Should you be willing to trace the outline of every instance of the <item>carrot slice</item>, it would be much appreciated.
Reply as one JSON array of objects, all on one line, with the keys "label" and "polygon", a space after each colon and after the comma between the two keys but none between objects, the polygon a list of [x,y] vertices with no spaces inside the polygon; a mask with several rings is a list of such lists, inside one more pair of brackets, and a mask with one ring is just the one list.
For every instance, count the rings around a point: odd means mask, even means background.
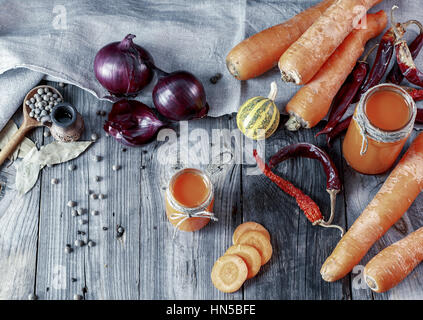
[{"label": "carrot slice", "polygon": [[260,254],[261,258],[261,265],[266,264],[270,259],[272,255],[272,246],[268,238],[262,233],[258,231],[247,231],[240,236],[238,240],[239,244],[249,245],[257,249]]},{"label": "carrot slice", "polygon": [[233,234],[233,244],[238,244],[238,240],[240,236],[244,233],[248,231],[258,231],[262,233],[267,237],[270,242],[270,235],[268,231],[265,227],[258,223],[251,221],[240,224],[237,228],[236,228]]},{"label": "carrot slice", "polygon": [[229,247],[225,254],[233,254],[237,255],[243,259],[247,266],[248,271],[247,280],[253,277],[259,272],[261,265],[261,256],[258,250],[251,246],[239,244]]},{"label": "carrot slice", "polygon": [[240,288],[247,278],[248,273],[248,269],[246,264],[242,258],[237,255],[228,254],[219,258],[215,263],[212,269],[211,276],[212,281],[215,287],[222,292],[231,293],[236,291]]}]

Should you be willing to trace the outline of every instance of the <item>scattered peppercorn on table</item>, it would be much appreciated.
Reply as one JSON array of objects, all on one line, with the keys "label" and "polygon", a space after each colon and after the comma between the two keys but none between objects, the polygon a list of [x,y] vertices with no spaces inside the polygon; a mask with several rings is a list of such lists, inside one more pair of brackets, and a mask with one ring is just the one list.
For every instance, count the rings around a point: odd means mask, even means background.
[{"label": "scattered peppercorn on table", "polygon": [[[423,265],[419,266],[398,286],[383,294],[372,293],[365,283],[363,273],[365,264],[382,249],[422,226],[419,210],[423,205],[423,196],[419,196],[402,219],[381,238],[348,277],[334,283],[327,283],[320,277],[320,268],[339,241],[339,230],[313,227],[293,199],[260,172],[251,175],[250,169],[255,162],[251,153],[248,163],[229,167],[227,172],[213,180],[215,198],[213,211],[219,221],[211,221],[201,230],[194,232],[178,231],[173,239],[174,227],[166,218],[164,195],[170,176],[190,163],[163,163],[166,142],[155,141],[140,148],[125,147],[106,135],[101,127],[105,119],[103,111],[109,111],[112,105],[97,100],[89,94],[71,85],[60,88],[56,83],[48,82],[61,91],[65,100],[75,105],[84,118],[86,127],[82,140],[96,140],[84,154],[68,163],[46,168],[42,171],[35,187],[22,198],[14,191],[14,166],[0,167],[0,257],[0,299],[161,299],[406,299],[423,298]],[[239,290],[233,293],[224,293],[214,287],[210,275],[215,262],[233,243],[232,236],[237,226],[246,221],[254,221],[261,224],[269,231],[273,254],[254,277],[247,279]],[[341,142],[338,138],[329,153],[338,168],[344,187],[338,195],[334,223],[348,229],[375,195],[388,175],[368,176],[359,174],[348,167],[342,157]],[[319,161],[298,158],[286,161],[273,171],[291,182],[317,202],[326,220],[331,210],[326,190],[326,177]],[[180,140],[198,130],[204,130],[211,140],[200,143],[201,150],[208,155],[217,142],[212,140],[212,132],[223,132],[222,142],[230,146],[230,136],[226,133],[233,130],[242,137],[238,130],[235,115],[219,118],[209,118],[188,122],[187,127],[176,127]],[[325,147],[325,139],[322,135],[315,140],[314,135],[324,127],[324,122],[310,130],[302,130],[293,135],[287,135],[285,130],[279,130],[266,141],[266,160],[282,147],[293,143],[308,142]],[[54,139],[40,129],[28,136],[34,141],[49,143]],[[198,141],[193,139],[187,151],[192,160],[198,148]],[[202,170],[207,169],[205,165],[191,165]],[[287,120],[287,116],[281,116],[281,124]],[[19,111],[14,118],[18,123],[20,117]]]}]

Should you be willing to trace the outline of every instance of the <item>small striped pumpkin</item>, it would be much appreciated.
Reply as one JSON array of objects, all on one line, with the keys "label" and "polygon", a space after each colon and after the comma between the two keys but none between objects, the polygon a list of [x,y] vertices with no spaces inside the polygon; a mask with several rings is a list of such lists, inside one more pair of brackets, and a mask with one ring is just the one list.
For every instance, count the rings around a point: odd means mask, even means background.
[{"label": "small striped pumpkin", "polygon": [[277,93],[277,87],[275,82],[272,82],[271,86],[271,90],[268,98],[262,97],[261,96],[252,98],[246,101],[240,108],[237,115],[237,126],[242,133],[253,140],[261,140],[270,137],[275,132],[278,127],[280,119],[280,113],[274,101]]}]

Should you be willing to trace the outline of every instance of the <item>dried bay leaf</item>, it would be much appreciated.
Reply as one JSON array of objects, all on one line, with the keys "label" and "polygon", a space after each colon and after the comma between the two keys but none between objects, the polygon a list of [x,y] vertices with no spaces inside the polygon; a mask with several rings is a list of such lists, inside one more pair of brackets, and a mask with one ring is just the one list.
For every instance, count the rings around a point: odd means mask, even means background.
[{"label": "dried bay leaf", "polygon": [[28,192],[36,183],[38,179],[39,172],[42,168],[39,163],[30,162],[30,159],[39,152],[35,146],[27,154],[19,163],[15,164],[16,168],[15,187],[19,193],[22,195]]},{"label": "dried bay leaf", "polygon": [[42,165],[53,165],[69,161],[77,157],[89,147],[92,143],[92,141],[83,141],[69,142],[67,143],[55,141],[40,148],[39,152],[34,155],[35,156],[28,161],[40,163],[38,164]]},{"label": "dried bay leaf", "polygon": [[36,183],[38,179],[39,171],[47,165],[53,165],[66,162],[76,158],[88,148],[93,142],[91,141],[83,141],[69,142],[67,143],[55,141],[47,145],[43,146],[39,150],[35,147],[30,150],[20,163],[16,165],[17,170],[16,175],[16,188],[21,195],[29,191]]}]

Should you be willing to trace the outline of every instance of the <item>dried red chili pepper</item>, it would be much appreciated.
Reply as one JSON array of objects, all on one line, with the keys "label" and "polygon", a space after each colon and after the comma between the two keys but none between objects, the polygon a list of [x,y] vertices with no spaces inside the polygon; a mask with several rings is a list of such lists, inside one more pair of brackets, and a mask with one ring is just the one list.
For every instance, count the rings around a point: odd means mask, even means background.
[{"label": "dried red chili pepper", "polygon": [[289,158],[300,157],[304,157],[317,160],[322,164],[326,175],[326,189],[330,196],[331,206],[331,214],[328,223],[332,222],[334,216],[336,204],[336,196],[341,190],[342,186],[336,166],[328,154],[317,146],[309,143],[298,143],[296,144],[288,145],[280,150],[270,158],[269,163],[270,168],[274,168],[275,166]]},{"label": "dried red chili pepper", "polygon": [[405,78],[411,83],[421,87],[423,87],[423,72],[419,70],[415,64],[410,51],[408,47],[407,43],[403,38],[397,41],[395,47],[396,49],[397,61],[400,69]]},{"label": "dried red chili pepper", "polygon": [[352,115],[342,121],[337,124],[332,131],[327,134],[326,139],[326,140],[328,147],[332,147],[332,143],[334,139],[335,139],[348,129],[349,126],[352,119]]},{"label": "dried red chili pepper", "polygon": [[[419,86],[423,88],[423,72],[418,69],[414,62],[414,60],[409,48],[407,42],[403,37],[404,33],[403,30],[411,24],[414,24],[418,26],[420,30],[420,33],[423,33],[423,25],[419,21],[411,20],[403,24],[398,24],[394,27],[392,27],[394,31],[396,39],[395,44],[395,48],[397,63],[400,70],[403,75],[409,82]],[[394,20],[393,15],[394,10],[398,8],[397,6],[393,6],[391,13],[391,24],[394,24]]]},{"label": "dried red chili pepper", "polygon": [[386,31],[381,40],[379,44],[377,54],[373,65],[371,69],[367,78],[361,86],[354,98],[353,103],[358,102],[363,94],[369,89],[374,86],[379,84],[383,77],[389,65],[393,55],[395,38],[394,28],[391,28]]},{"label": "dried red chili pepper", "polygon": [[423,109],[417,109],[417,113],[415,121],[416,123],[423,124]]},{"label": "dried red chili pepper", "polygon": [[336,228],[341,230],[341,237],[345,231],[339,226],[330,224],[329,221],[325,222],[319,207],[310,197],[304,194],[301,190],[297,188],[290,182],[286,180],[272,172],[270,168],[258,155],[256,150],[253,150],[253,155],[261,171],[273,182],[286,193],[291,196],[295,198],[298,205],[304,212],[308,220],[314,225],[319,225],[323,227],[327,227]]},{"label": "dried red chili pepper", "polygon": [[406,90],[408,92],[415,102],[423,100],[423,89],[418,89],[405,86],[402,86],[402,88]]},{"label": "dried red chili pepper", "polygon": [[338,92],[334,99],[333,106],[329,115],[328,121],[325,127],[321,131],[316,134],[316,137],[322,134],[327,134],[334,129],[334,128],[341,119],[347,110],[358,91],[366,78],[369,71],[369,65],[367,59],[374,50],[378,45],[376,45],[370,49],[368,53],[364,56],[362,60],[359,60],[351,73],[341,88]]},{"label": "dried red chili pepper", "polygon": [[[399,85],[403,81],[404,77],[399,67],[397,62],[395,60],[395,63],[393,67],[387,76],[387,81],[391,82],[391,83]],[[423,32],[420,32],[419,34],[412,42],[409,46],[410,51],[413,59],[416,59],[420,51],[423,46]]]}]

